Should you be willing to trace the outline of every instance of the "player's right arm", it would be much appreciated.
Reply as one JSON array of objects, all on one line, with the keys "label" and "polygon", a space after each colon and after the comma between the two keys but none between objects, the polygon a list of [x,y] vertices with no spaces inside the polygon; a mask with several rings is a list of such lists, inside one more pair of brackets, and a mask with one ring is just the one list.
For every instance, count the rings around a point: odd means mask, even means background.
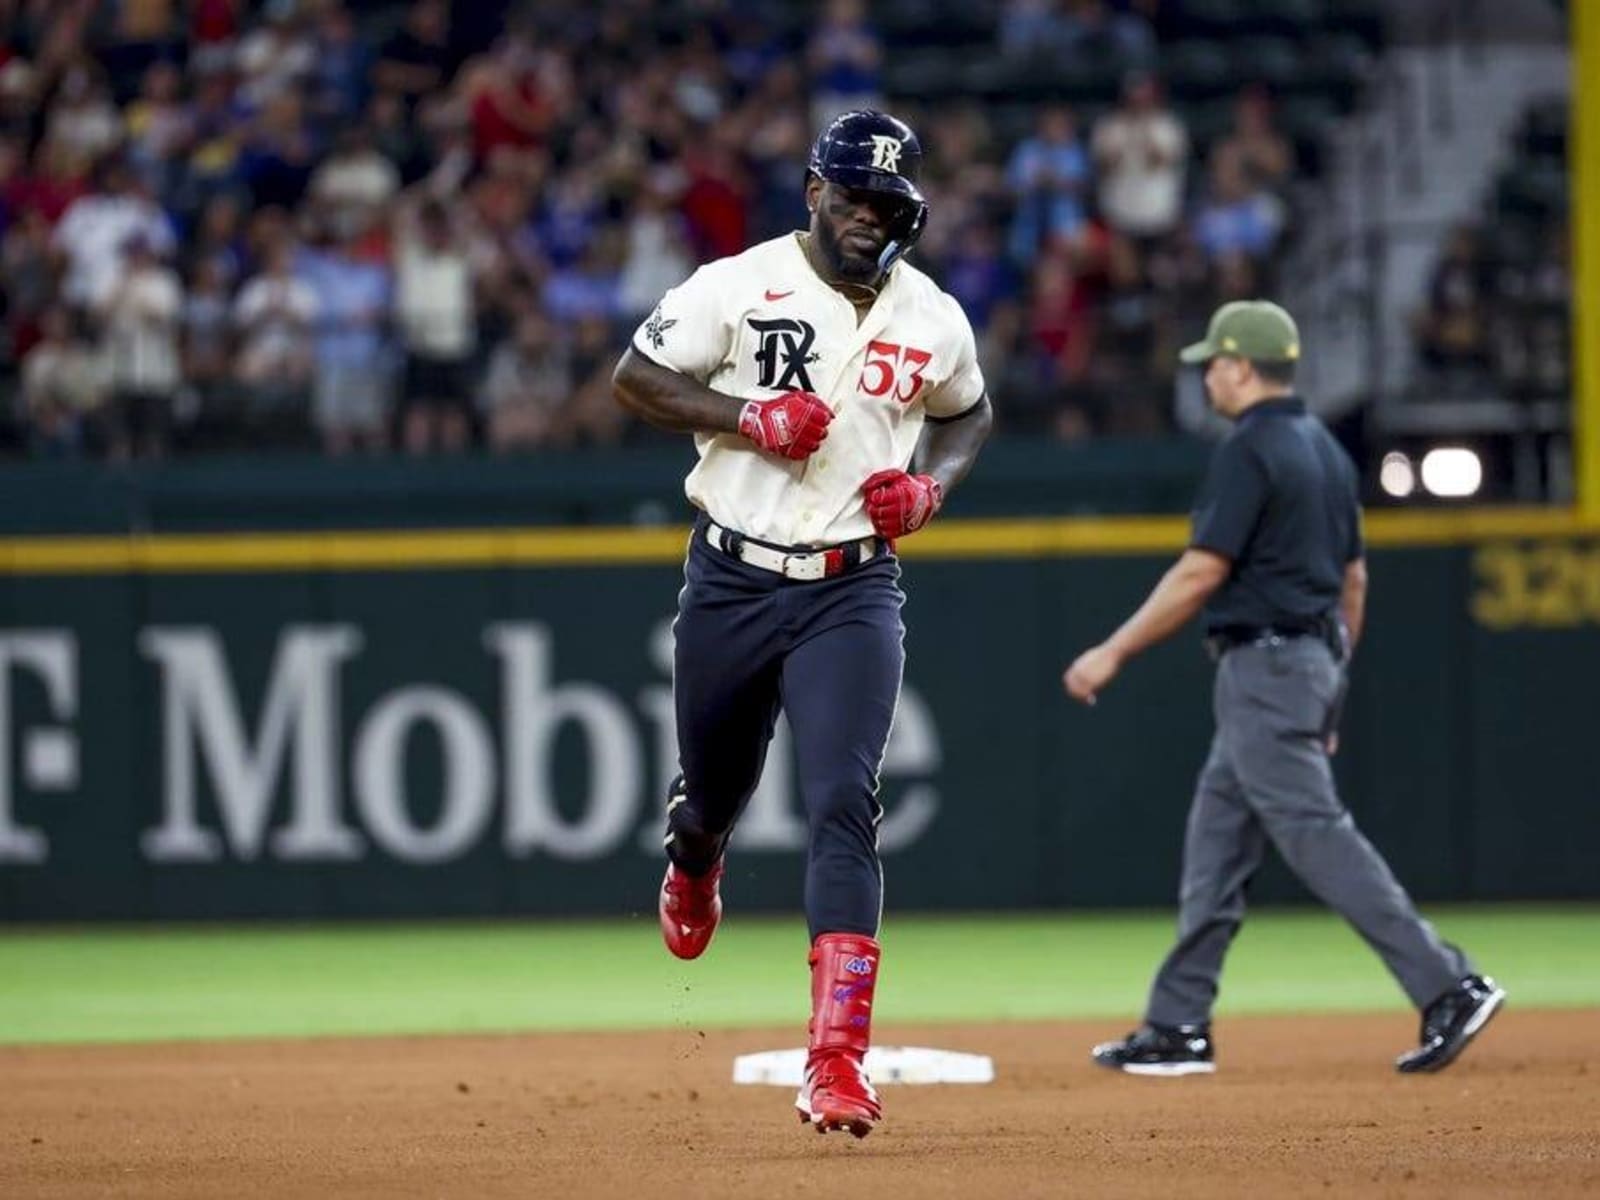
[{"label": "player's right arm", "polygon": [[657,426],[676,432],[737,433],[767,452],[789,460],[804,460],[820,447],[834,414],[820,398],[808,392],[790,391],[771,398],[745,400],[719,393],[689,377],[650,361],[646,356],[630,346],[613,372],[613,391],[622,406]]},{"label": "player's right arm", "polygon": [[737,433],[739,429],[740,414],[745,402],[738,398],[715,391],[688,376],[655,363],[630,346],[624,353],[613,374],[613,392],[622,406],[649,423],[674,432]]},{"label": "player's right arm", "polygon": [[743,400],[708,386],[713,378],[728,379],[740,316],[729,302],[729,279],[735,260],[721,260],[699,267],[689,278],[667,292],[639,327],[613,373],[613,393],[622,406],[649,423],[674,432],[717,434],[738,432]]},{"label": "player's right arm", "polygon": [[833,413],[823,401],[807,392],[791,391],[775,397],[747,399],[712,390],[708,381],[725,372],[735,349],[735,331],[742,316],[730,302],[729,274],[737,260],[722,260],[702,267],[680,286],[671,289],[637,331],[613,374],[613,393],[624,407],[654,425],[676,432],[742,435],[763,451],[791,460],[805,459],[820,446]]}]

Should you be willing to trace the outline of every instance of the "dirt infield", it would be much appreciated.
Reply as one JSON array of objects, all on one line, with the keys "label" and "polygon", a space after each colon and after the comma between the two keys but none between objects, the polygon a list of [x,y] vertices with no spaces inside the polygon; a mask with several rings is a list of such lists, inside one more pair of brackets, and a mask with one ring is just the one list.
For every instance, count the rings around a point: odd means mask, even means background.
[{"label": "dirt infield", "polygon": [[760,1197],[1241,1196],[1600,1196],[1600,1012],[1532,1013],[1508,1009],[1456,1067],[1438,1076],[1397,1077],[1388,1064],[1413,1031],[1402,1016],[1234,1020],[1220,1026],[1218,1075],[1158,1081],[1113,1075],[1087,1062],[1088,1044],[1121,1031],[1114,1023],[885,1028],[879,1041],[982,1051],[995,1057],[998,1079],[992,1086],[885,1088],[887,1120],[868,1140],[816,1135],[794,1121],[787,1090],[730,1084],[733,1054],[796,1044],[794,1031],[341,1040],[73,1048],[0,1048],[0,1197],[227,1197],[286,1196]]}]

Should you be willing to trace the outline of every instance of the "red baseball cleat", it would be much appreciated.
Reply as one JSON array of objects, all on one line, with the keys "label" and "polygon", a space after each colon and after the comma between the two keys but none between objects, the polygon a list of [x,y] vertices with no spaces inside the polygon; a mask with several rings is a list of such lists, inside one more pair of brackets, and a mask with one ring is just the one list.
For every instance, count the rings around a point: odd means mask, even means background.
[{"label": "red baseball cleat", "polygon": [[805,1081],[795,1101],[799,1118],[823,1133],[833,1130],[847,1130],[859,1138],[865,1137],[882,1117],[881,1104],[864,1070],[864,1058],[870,1044],[871,1014],[881,952],[877,941],[867,936],[848,934],[823,934],[818,937],[811,952],[813,1010]]},{"label": "red baseball cleat", "polygon": [[859,1139],[865,1137],[882,1117],[881,1103],[865,1073],[860,1059],[848,1053],[838,1053],[812,1059],[808,1064],[805,1082],[795,1102],[800,1121],[813,1125],[819,1133],[847,1130]]},{"label": "red baseball cleat", "polygon": [[678,958],[688,960],[697,958],[706,950],[721,919],[722,907],[719,888],[724,868],[721,858],[704,876],[689,876],[672,863],[668,865],[659,896],[658,911],[663,939],[668,950]]}]

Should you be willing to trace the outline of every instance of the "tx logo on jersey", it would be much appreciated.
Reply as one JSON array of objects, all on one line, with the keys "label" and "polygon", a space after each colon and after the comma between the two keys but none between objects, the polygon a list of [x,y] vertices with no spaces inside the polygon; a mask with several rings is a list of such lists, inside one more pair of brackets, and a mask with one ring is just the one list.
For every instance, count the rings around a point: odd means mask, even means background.
[{"label": "tx logo on jersey", "polygon": [[750,317],[747,322],[761,339],[754,358],[759,368],[758,386],[783,391],[794,390],[815,391],[806,367],[818,357],[810,351],[816,336],[814,326],[805,321],[791,318],[761,319]]},{"label": "tx logo on jersey", "polygon": [[890,135],[872,134],[873,152],[872,166],[877,169],[899,173],[899,159],[903,149],[903,141]]}]

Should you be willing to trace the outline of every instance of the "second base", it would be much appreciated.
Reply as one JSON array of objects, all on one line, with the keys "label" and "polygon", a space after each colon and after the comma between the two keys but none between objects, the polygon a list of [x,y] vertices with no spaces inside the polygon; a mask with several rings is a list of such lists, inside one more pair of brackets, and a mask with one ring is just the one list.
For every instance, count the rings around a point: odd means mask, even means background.
[{"label": "second base", "polygon": [[[995,1072],[990,1056],[921,1047],[884,1047],[870,1048],[865,1059],[865,1067],[874,1084],[985,1084],[993,1081]],[[803,1081],[806,1053],[803,1048],[760,1052],[737,1056],[734,1061],[733,1080],[734,1084],[763,1084],[798,1088]]]}]

